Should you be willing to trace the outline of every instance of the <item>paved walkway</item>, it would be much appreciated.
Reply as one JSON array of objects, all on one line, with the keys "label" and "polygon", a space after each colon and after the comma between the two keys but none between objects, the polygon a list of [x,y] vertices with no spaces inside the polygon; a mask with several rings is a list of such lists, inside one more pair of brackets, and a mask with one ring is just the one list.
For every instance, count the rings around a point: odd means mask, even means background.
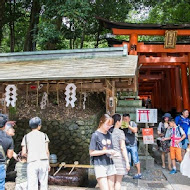
[{"label": "paved walkway", "polygon": [[182,175],[179,171],[178,173],[171,175],[171,173],[170,175],[168,171],[163,169],[162,171],[165,176],[167,180],[171,185],[174,190],[190,190],[190,178],[187,177]]}]

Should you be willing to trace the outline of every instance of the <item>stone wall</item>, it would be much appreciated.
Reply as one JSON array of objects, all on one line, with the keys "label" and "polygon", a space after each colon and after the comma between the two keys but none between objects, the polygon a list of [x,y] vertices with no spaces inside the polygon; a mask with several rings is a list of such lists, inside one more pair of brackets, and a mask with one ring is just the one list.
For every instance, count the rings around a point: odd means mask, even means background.
[{"label": "stone wall", "polygon": [[[75,161],[79,161],[80,164],[89,164],[89,145],[92,133],[96,130],[99,122],[99,119],[103,113],[101,110],[100,112],[89,117],[84,119],[82,118],[73,118],[69,120],[52,120],[50,121],[46,120],[42,120],[42,126],[41,131],[46,133],[50,140],[49,149],[50,147],[50,154],[56,154],[58,158],[59,162],[73,163]],[[15,129],[16,130],[14,138],[15,148],[15,152],[19,152],[21,149],[21,142],[24,135],[31,131],[28,125],[28,120],[23,119],[18,121],[17,120],[17,125]]]}]

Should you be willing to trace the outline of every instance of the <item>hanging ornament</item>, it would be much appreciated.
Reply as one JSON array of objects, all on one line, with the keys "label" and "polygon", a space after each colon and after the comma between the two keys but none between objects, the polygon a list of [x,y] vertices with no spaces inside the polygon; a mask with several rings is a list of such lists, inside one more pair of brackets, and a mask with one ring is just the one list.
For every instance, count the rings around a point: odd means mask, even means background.
[{"label": "hanging ornament", "polygon": [[16,91],[17,89],[15,85],[6,85],[8,86],[4,89],[6,90],[5,96],[5,100],[7,104],[6,105],[8,108],[10,105],[10,103],[12,107],[15,107],[15,105],[17,98],[16,99],[17,94]]},{"label": "hanging ornament", "polygon": [[87,93],[85,92],[83,93],[82,93],[84,97],[83,102],[83,109],[85,109],[85,104],[87,96]]},{"label": "hanging ornament", "polygon": [[77,100],[76,95],[76,88],[75,84],[71,83],[67,85],[65,89],[67,91],[65,92],[66,98],[65,96],[66,103],[66,107],[70,106],[69,105],[70,103],[72,108],[75,107],[74,101],[75,102]]},{"label": "hanging ornament", "polygon": [[45,91],[43,94],[42,100],[40,104],[41,109],[45,109],[47,104],[48,99],[48,95]]},{"label": "hanging ornament", "polygon": [[39,90],[43,88],[43,84],[39,84],[38,88]]}]

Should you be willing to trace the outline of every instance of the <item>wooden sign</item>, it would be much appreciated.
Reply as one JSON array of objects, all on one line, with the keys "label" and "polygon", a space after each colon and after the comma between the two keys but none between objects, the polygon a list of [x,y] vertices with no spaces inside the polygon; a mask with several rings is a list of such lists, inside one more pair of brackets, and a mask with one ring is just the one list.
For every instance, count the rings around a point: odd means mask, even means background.
[{"label": "wooden sign", "polygon": [[166,30],[165,35],[165,37],[164,48],[167,49],[171,48],[174,49],[176,44],[177,36],[177,31],[174,31],[170,30],[172,31]]},{"label": "wooden sign", "polygon": [[146,144],[153,144],[154,143],[153,128],[144,128],[143,130],[142,128],[143,139],[143,143]]}]

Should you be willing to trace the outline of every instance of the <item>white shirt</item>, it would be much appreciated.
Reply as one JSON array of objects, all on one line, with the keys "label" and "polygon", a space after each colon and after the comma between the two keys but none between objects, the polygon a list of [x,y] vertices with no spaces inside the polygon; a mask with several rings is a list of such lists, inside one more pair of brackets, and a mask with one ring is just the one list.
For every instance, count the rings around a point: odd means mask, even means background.
[{"label": "white shirt", "polygon": [[24,136],[22,141],[21,146],[26,146],[27,156],[27,160],[28,164],[30,162],[42,160],[47,160],[48,158],[47,152],[46,149],[46,143],[49,143],[49,139],[47,135],[44,133],[37,130],[36,130],[31,131],[31,132]]}]

